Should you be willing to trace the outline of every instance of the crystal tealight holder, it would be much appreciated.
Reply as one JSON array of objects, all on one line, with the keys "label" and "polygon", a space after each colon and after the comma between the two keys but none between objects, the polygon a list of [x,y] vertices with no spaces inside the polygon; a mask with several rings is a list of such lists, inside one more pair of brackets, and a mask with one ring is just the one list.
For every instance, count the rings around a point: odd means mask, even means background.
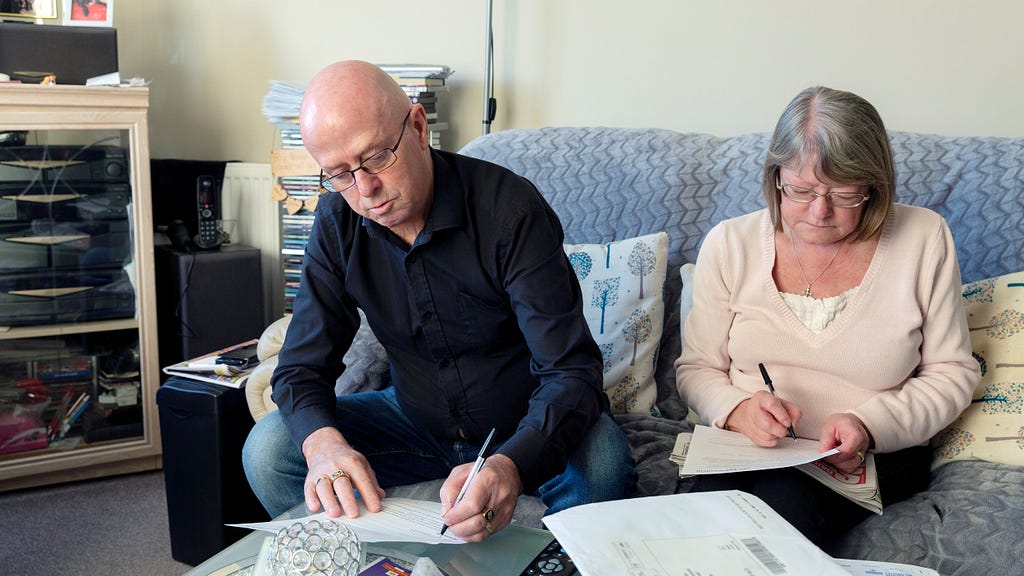
[{"label": "crystal tealight holder", "polygon": [[266,549],[267,576],[296,576],[300,575],[321,576],[357,576],[363,563],[363,554],[359,540],[353,531],[344,524],[328,520],[310,520],[303,522],[295,522],[288,526],[279,530],[272,542]]}]

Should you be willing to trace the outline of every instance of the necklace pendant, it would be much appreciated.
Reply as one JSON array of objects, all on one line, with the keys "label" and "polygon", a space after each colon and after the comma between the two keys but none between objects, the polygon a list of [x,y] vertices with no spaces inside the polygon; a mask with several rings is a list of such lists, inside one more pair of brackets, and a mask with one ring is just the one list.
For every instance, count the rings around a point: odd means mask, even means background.
[{"label": "necklace pendant", "polygon": [[808,297],[812,297],[812,293],[810,284],[805,289],[803,293],[803,296]]}]

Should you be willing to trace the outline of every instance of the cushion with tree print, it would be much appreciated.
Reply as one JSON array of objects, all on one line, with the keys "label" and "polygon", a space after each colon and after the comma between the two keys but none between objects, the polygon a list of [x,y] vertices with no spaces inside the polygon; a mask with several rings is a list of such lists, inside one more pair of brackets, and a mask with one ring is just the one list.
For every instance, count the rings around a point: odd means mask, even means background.
[{"label": "cushion with tree print", "polygon": [[565,245],[564,249],[579,279],[583,295],[584,314],[593,336],[601,350],[604,361],[604,388],[610,400],[613,413],[656,413],[657,391],[654,376],[657,353],[662,334],[664,319],[663,287],[667,268],[668,235],[664,232],[603,244],[587,244]]},{"label": "cushion with tree print", "polygon": [[971,336],[973,355],[980,365],[982,377],[971,404],[950,426],[936,437],[933,468],[950,461],[971,459],[1018,465],[1024,464],[1024,271],[967,284],[963,288],[963,298]]}]

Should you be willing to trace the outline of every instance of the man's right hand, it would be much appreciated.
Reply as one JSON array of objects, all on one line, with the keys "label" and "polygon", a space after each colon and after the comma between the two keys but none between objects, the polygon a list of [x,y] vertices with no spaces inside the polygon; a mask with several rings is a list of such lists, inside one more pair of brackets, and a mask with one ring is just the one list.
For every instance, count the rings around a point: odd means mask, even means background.
[{"label": "man's right hand", "polygon": [[312,512],[318,511],[322,503],[328,516],[334,518],[341,516],[342,512],[349,518],[359,517],[359,508],[355,493],[356,489],[370,512],[378,512],[381,508],[380,501],[386,493],[378,484],[375,475],[365,456],[351,447],[336,428],[324,427],[313,432],[302,442],[302,452],[307,462],[308,470],[304,491],[306,506]]}]

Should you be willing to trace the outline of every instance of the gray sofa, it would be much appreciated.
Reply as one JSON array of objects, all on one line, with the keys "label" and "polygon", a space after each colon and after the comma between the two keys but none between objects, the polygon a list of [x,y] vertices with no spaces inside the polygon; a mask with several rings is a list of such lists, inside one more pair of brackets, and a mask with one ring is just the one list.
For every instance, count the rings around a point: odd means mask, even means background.
[{"label": "gray sofa", "polygon": [[[684,420],[687,412],[675,388],[673,362],[680,355],[680,265],[695,261],[703,236],[716,222],[762,208],[759,180],[768,134],[752,134],[726,138],[656,129],[570,127],[503,131],[476,138],[461,152],[502,165],[532,180],[562,219],[567,243],[601,243],[664,231],[669,234],[668,276],[664,287],[665,322],[655,374],[660,415],[620,415],[615,417],[629,438],[640,475],[636,497],[686,492],[688,482],[678,479],[678,468],[667,459],[677,434],[690,428]],[[957,461],[936,469],[929,489],[866,520],[848,534],[831,554],[838,557],[883,560],[931,567],[946,576],[1021,573],[1024,550],[1024,469],[979,461]],[[900,202],[930,207],[946,217],[956,240],[964,283],[1024,269],[1024,139],[961,138],[895,132],[891,134],[897,165]],[[360,368],[370,366],[373,373],[385,364],[369,330],[363,330],[346,363],[352,368],[339,388],[348,390],[378,386],[381,381]],[[539,527],[543,508],[537,497],[522,496],[515,520]],[[440,481],[392,489],[389,494],[436,499]],[[249,383],[252,405],[265,401],[265,375]],[[274,344],[263,349],[267,372],[272,368]]]}]

